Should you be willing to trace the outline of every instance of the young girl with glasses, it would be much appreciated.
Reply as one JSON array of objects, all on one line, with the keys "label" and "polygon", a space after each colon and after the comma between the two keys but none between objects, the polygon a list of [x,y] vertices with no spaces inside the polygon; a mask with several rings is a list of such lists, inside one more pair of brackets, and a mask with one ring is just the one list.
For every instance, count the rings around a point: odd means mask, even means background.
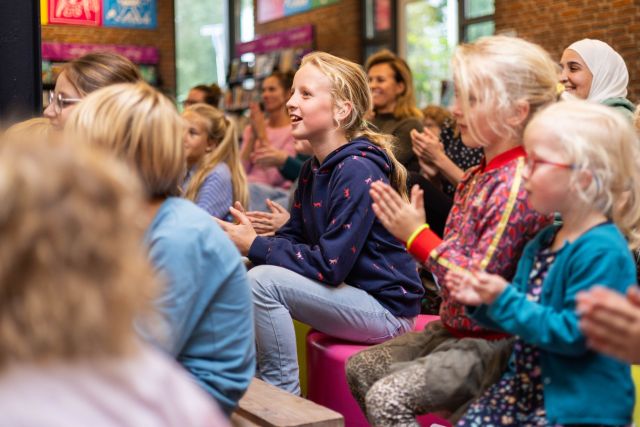
[{"label": "young girl with glasses", "polygon": [[526,247],[511,285],[502,277],[477,270],[469,272],[451,271],[445,280],[453,298],[467,306],[467,314],[482,324],[517,336],[509,370],[479,399],[470,406],[458,426],[505,425],[561,426],[574,425],[622,426],[630,424],[634,403],[634,390],[629,365],[589,349],[585,336],[579,327],[579,313],[575,311],[577,294],[598,285],[623,293],[635,282],[635,265],[629,249],[637,247],[640,242],[640,155],[638,139],[628,121],[609,107],[569,100],[555,105],[535,116],[525,131],[524,144],[529,160],[524,174],[525,184],[532,207],[542,214],[560,213],[564,223],[543,229]]},{"label": "young girl with glasses", "polygon": [[[529,208],[522,177],[526,155],[522,147],[522,133],[532,114],[555,100],[557,80],[556,64],[541,47],[514,37],[495,36],[483,38],[471,44],[459,45],[454,55],[453,65],[456,94],[453,110],[464,144],[485,151],[482,164],[467,171],[458,186],[442,240],[426,225],[422,191],[414,186],[409,204],[384,183],[375,183],[371,190],[374,211],[385,227],[400,240],[406,242],[408,251],[431,271],[439,284],[443,285],[446,272],[452,269],[481,268],[511,279],[524,245],[551,219]],[[372,423],[377,426],[416,425],[415,415],[438,411],[453,412],[455,419],[463,406],[482,391],[488,378],[492,382],[499,378],[506,364],[511,342],[509,334],[484,327],[468,317],[462,305],[453,299],[445,289],[442,293],[440,320],[428,323],[424,331],[410,333],[354,355],[347,363],[347,376],[352,392]]]}]

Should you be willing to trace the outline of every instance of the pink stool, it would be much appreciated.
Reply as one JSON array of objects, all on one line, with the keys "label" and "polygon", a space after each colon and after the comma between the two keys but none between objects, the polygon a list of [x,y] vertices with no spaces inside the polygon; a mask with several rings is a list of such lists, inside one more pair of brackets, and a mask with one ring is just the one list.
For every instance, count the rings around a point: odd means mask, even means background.
[{"label": "pink stool", "polygon": [[[352,395],[347,384],[345,370],[346,360],[352,355],[368,347],[367,345],[359,344],[341,340],[311,329],[307,337],[307,399],[341,413],[344,417],[346,427],[367,427],[369,424]],[[438,426],[449,427],[449,422],[430,414],[418,417],[418,421],[422,427]],[[419,315],[414,330],[421,331],[429,321],[438,320],[439,316]]]}]

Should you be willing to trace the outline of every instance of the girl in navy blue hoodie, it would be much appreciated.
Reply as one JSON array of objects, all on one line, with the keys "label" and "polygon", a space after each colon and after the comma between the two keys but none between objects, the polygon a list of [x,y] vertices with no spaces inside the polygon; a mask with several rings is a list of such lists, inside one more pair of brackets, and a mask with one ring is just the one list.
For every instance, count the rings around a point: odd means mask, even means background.
[{"label": "girl in navy blue hoodie", "polygon": [[240,224],[221,224],[242,253],[256,265],[248,274],[253,290],[259,378],[299,395],[298,369],[294,328],[291,319],[297,319],[323,332],[347,340],[369,343],[378,343],[411,330],[415,317],[419,312],[423,289],[416,271],[416,265],[400,243],[379,222],[371,208],[370,183],[377,181],[388,183],[406,196],[406,171],[393,155],[390,148],[390,137],[371,131],[363,117],[371,106],[371,98],[365,73],[357,64],[322,52],[306,55],[294,79],[291,97],[287,104],[294,138],[310,140],[314,155],[302,168],[289,222],[272,237],[258,237],[238,204],[230,210]]}]

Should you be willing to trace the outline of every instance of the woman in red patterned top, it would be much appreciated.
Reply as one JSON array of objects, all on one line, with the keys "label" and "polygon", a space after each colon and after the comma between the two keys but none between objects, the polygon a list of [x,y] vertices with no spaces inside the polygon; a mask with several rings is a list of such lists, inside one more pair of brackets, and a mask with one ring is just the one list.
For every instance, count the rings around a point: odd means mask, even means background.
[{"label": "woman in red patterned top", "polygon": [[[371,188],[374,211],[385,227],[397,238],[407,243],[407,250],[431,271],[441,285],[449,269],[473,270],[481,268],[510,280],[524,245],[550,220],[529,208],[522,180],[525,154],[521,144],[523,130],[531,115],[556,99],[556,65],[547,53],[538,46],[520,39],[496,36],[484,38],[472,44],[459,46],[453,59],[456,96],[453,110],[465,146],[483,148],[484,158],[479,166],[468,169],[458,187],[442,240],[430,230],[425,221],[422,191],[416,186],[412,189],[411,203],[406,202],[387,185],[376,183]],[[373,425],[416,425],[415,415],[437,411],[453,413],[454,420],[466,403],[502,374],[510,351],[511,341],[507,335],[483,328],[466,316],[463,306],[451,299],[446,289],[442,288],[441,320],[428,324],[424,331],[410,333],[359,353],[348,362],[347,373],[351,390]]]}]

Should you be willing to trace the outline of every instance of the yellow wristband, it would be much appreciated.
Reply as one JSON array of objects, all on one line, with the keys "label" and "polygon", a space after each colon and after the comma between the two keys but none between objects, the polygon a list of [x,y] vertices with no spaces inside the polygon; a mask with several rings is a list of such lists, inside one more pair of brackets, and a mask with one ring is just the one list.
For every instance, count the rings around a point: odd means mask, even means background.
[{"label": "yellow wristband", "polygon": [[428,229],[429,225],[426,223],[417,228],[410,236],[407,241],[406,244],[407,249],[409,249],[415,239],[424,229]]}]

